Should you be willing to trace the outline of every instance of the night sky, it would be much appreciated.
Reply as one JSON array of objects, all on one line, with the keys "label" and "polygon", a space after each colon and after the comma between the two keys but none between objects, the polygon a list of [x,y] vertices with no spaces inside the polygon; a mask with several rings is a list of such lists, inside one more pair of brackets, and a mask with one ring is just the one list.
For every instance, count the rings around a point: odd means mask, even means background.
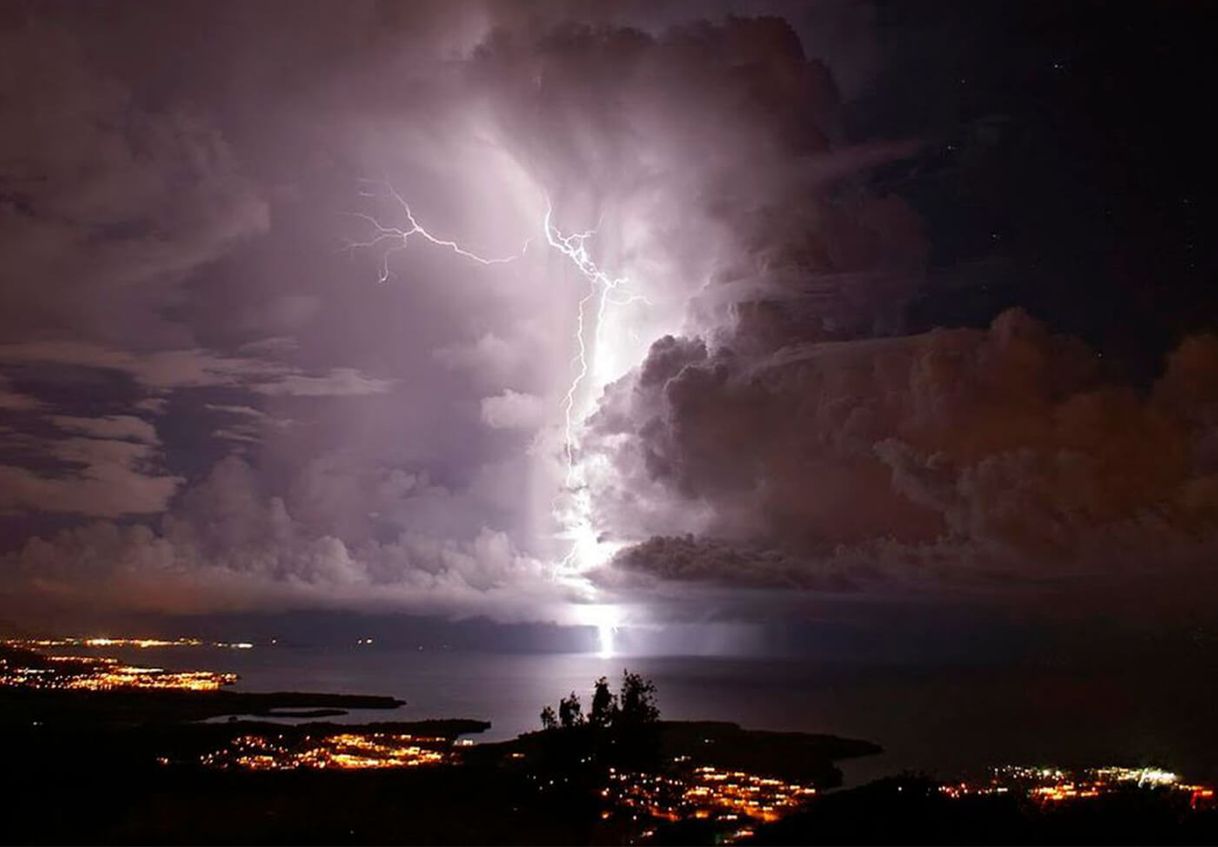
[{"label": "night sky", "polygon": [[[480,635],[507,624],[531,648],[545,641],[531,626],[576,624],[648,633],[648,650],[702,649],[851,651],[885,637],[915,651],[996,652],[1061,631],[1100,655],[1170,636],[1212,651],[1218,541],[1218,178],[1206,113],[1218,67],[1205,3],[747,3],[27,2],[0,8],[0,621],[6,628],[179,627],[338,620],[365,613],[455,640],[463,619]],[[940,626],[954,635],[901,641]]]}]

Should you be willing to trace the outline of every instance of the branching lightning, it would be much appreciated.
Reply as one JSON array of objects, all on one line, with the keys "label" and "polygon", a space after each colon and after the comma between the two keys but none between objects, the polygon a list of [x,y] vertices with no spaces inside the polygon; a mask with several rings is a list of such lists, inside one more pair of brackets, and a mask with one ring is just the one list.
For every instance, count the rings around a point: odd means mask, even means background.
[{"label": "branching lightning", "polygon": [[[582,567],[598,563],[606,553],[596,536],[592,520],[592,505],[578,453],[580,419],[576,407],[578,394],[590,371],[587,323],[592,320],[592,350],[603,349],[603,334],[607,310],[610,306],[649,302],[645,296],[631,291],[628,277],[611,275],[598,265],[589,251],[589,241],[597,235],[595,228],[565,235],[554,223],[552,206],[548,198],[542,226],[548,246],[567,258],[589,285],[588,291],[578,302],[574,333],[576,352],[572,361],[573,376],[562,400],[564,423],[563,451],[566,467],[564,486],[571,499],[571,505],[564,509],[555,501],[555,516],[563,530],[559,535],[572,541],[572,547],[560,564],[560,572],[578,574]],[[381,257],[379,280],[385,283],[391,276],[390,257],[405,248],[415,235],[431,244],[483,265],[507,264],[523,257],[529,245],[527,241],[518,254],[499,258],[488,258],[468,250],[455,241],[435,236],[419,223],[407,201],[389,183],[369,183],[382,185],[405,216],[406,226],[387,226],[366,213],[351,213],[372,227],[372,237],[365,241],[348,243],[349,249],[376,249],[388,244]],[[364,191],[361,196],[378,197],[374,192]]]},{"label": "branching lightning", "polygon": [[[365,213],[355,212],[347,214],[365,221],[372,227],[372,238],[362,242],[348,242],[347,249],[375,248],[387,242],[398,242],[387,247],[382,254],[379,281],[385,283],[390,277],[390,257],[395,253],[405,249],[412,237],[417,236],[436,246],[448,249],[458,255],[484,265],[508,264],[521,257],[527,249],[530,242],[526,241],[519,254],[497,258],[486,258],[463,248],[454,240],[441,239],[431,233],[417,221],[408,202],[389,183],[380,183],[405,214],[407,227],[383,225],[374,217]],[[375,192],[361,191],[361,197],[376,197]]]},{"label": "branching lightning", "polygon": [[587,241],[596,235],[595,229],[564,236],[552,221],[552,207],[548,201],[543,222],[547,243],[569,259],[589,282],[589,293],[579,300],[576,325],[577,353],[574,362],[576,372],[564,397],[565,445],[568,472],[566,482],[569,488],[577,483],[575,476],[576,462],[574,453],[576,441],[575,422],[573,417],[576,393],[588,374],[588,353],[585,341],[585,318],[587,305],[594,297],[598,300],[594,324],[594,346],[600,349],[606,309],[610,304],[624,305],[634,302],[647,302],[644,296],[637,294],[627,294],[624,299],[613,299],[612,293],[629,285],[627,277],[613,277],[598,267],[588,251]]}]

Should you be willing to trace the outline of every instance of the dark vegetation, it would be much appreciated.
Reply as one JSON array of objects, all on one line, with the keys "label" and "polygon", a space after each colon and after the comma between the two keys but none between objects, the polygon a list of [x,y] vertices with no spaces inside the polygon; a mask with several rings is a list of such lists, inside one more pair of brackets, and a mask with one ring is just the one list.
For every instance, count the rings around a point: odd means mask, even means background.
[{"label": "dark vegetation", "polygon": [[640,727],[658,721],[660,714],[656,699],[656,687],[652,682],[635,673],[624,671],[620,693],[616,695],[611,692],[607,678],[602,676],[595,682],[589,715],[585,718],[578,695],[574,692],[560,700],[556,719],[553,708],[547,705],[541,713],[541,721],[543,730],[570,729],[586,724],[601,730],[620,730]]},{"label": "dark vegetation", "polygon": [[542,732],[525,735],[516,740],[529,748],[534,762],[541,763],[547,771],[556,771],[567,780],[578,774],[581,783],[589,779],[602,779],[608,767],[627,769],[654,769],[660,765],[664,753],[655,685],[640,675],[625,670],[619,694],[613,694],[605,676],[594,682],[590,713],[585,717],[579,696],[574,692],[560,700],[557,715],[548,704],[540,713]]}]

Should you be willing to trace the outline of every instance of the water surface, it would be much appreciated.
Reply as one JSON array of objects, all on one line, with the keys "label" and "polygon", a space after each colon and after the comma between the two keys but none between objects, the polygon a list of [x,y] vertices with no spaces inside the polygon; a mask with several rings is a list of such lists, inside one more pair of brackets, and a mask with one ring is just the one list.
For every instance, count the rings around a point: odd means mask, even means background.
[{"label": "water surface", "polygon": [[301,691],[392,695],[408,702],[396,712],[353,712],[338,721],[467,717],[492,721],[486,740],[504,739],[538,727],[540,708],[575,690],[587,706],[592,682],[603,674],[617,681],[625,667],[655,681],[665,718],[731,720],[751,728],[827,733],[870,740],[885,747],[885,754],[844,764],[848,779],[854,782],[905,769],[948,775],[998,763],[1159,764],[1198,778],[1218,778],[1218,736],[1211,716],[1218,713],[1213,676],[1185,666],[1119,667],[1101,671],[1043,667],[837,665],[794,660],[688,657],[607,658],[588,654],[510,654],[385,648],[373,645],[325,649],[261,645],[250,650],[199,648],[120,651],[124,659],[166,667],[234,670],[242,676],[236,688],[252,691]]}]

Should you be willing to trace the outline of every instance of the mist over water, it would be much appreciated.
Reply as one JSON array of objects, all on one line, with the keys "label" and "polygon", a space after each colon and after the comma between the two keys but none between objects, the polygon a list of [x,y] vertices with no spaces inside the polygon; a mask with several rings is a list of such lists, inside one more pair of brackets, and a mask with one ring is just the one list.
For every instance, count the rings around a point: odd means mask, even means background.
[{"label": "mist over water", "polygon": [[870,740],[884,747],[883,755],[842,763],[849,785],[907,769],[946,776],[1002,763],[1105,764],[1156,764],[1202,780],[1218,776],[1218,733],[1211,719],[1218,701],[1218,685],[1210,675],[1169,662],[1086,669],[1014,663],[992,666],[835,663],[814,660],[701,657],[604,657],[594,654],[548,653],[500,653],[373,646],[322,647],[259,646],[251,650],[188,649],[105,651],[136,664],[235,671],[241,675],[238,691],[302,691],[391,695],[408,702],[396,712],[358,711],[332,720],[343,722],[461,717],[489,720],[493,727],[476,740],[501,740],[538,728],[540,708],[575,690],[587,709],[593,680],[603,675],[616,682],[625,668],[654,680],[665,719],[734,721],[749,728],[824,733]]}]

